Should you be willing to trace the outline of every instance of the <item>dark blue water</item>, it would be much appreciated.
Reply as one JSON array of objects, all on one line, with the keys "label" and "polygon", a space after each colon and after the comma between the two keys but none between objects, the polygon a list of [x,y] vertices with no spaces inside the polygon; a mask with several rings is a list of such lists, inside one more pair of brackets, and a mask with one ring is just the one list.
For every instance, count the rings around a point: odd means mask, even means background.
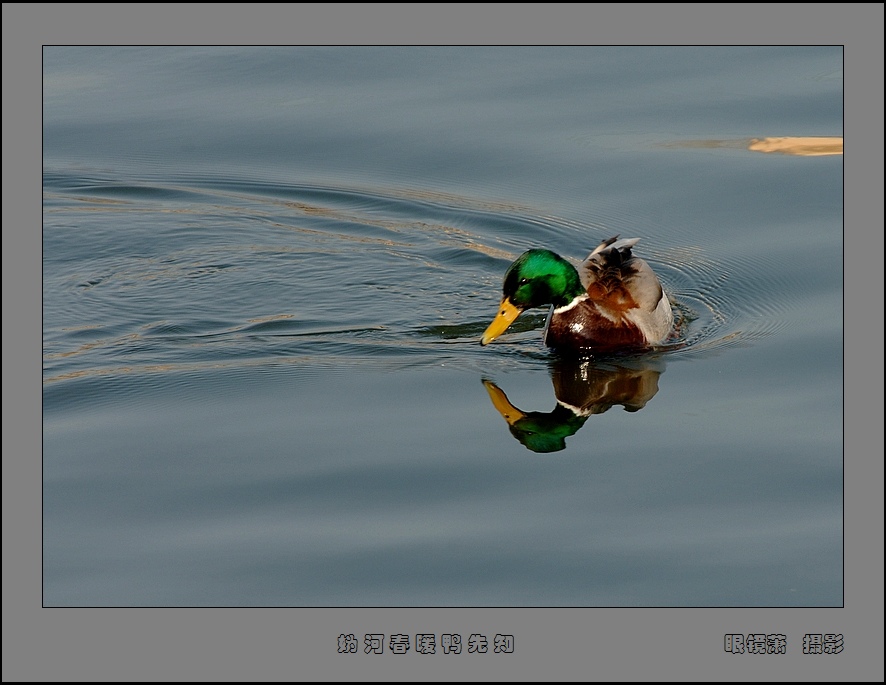
[{"label": "dark blue water", "polygon": [[[842,602],[842,157],[751,152],[750,140],[778,136],[842,136],[842,50],[802,48],[50,48],[44,51],[43,301],[44,417],[44,603],[50,605],[543,606],[840,606]],[[650,355],[569,362],[556,358],[540,341],[545,312],[526,313],[499,341],[482,348],[478,339],[497,309],[504,270],[527,247],[547,247],[573,259],[614,234],[642,239],[635,250],[660,274],[681,321],[677,339]],[[503,409],[525,416],[519,425],[506,422]]]}]

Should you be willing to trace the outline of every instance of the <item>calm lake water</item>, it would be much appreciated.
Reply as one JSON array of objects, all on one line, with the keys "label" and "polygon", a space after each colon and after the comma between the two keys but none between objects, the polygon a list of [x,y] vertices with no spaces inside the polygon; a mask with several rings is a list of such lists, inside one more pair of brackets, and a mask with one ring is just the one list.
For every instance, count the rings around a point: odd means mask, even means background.
[{"label": "calm lake water", "polygon": [[[836,48],[89,48],[44,49],[43,398],[43,587],[46,606],[842,606],[843,598],[842,310],[843,162],[841,155],[770,152],[763,138],[843,136],[842,49]],[[496,311],[508,263],[528,247],[545,247],[579,260],[603,238],[641,237],[635,251],[659,272],[681,320],[675,341],[647,356],[577,360],[558,359],[540,340],[546,312],[535,310],[487,348],[478,339]],[[805,141],[800,152],[833,152]],[[506,411],[526,416],[511,426]]]}]

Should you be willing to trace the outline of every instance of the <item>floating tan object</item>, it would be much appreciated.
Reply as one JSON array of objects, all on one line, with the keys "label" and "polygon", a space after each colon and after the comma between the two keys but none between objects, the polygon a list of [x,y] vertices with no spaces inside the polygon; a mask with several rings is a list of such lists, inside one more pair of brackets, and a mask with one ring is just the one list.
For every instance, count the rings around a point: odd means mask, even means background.
[{"label": "floating tan object", "polygon": [[776,153],[806,156],[843,155],[843,137],[771,137],[761,139],[752,139],[748,149],[752,151],[771,153]]}]

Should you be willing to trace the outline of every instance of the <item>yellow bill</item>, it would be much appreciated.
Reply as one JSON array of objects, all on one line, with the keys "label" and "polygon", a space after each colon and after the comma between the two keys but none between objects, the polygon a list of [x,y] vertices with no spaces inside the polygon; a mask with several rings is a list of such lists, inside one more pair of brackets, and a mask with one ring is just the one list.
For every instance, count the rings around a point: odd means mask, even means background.
[{"label": "yellow bill", "polygon": [[481,344],[486,345],[503,333],[520,314],[523,311],[511,303],[507,297],[502,299],[498,314],[490,324],[484,333],[481,339]]}]

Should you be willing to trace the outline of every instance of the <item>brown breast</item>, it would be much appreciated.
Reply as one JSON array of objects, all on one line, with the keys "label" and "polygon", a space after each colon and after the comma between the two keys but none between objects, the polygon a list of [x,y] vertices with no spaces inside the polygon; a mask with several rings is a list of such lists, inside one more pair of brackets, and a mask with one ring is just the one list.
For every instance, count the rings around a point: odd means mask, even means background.
[{"label": "brown breast", "polygon": [[568,350],[593,350],[597,352],[609,352],[624,349],[641,348],[647,346],[647,341],[637,326],[624,318],[618,317],[614,320],[602,314],[597,304],[589,300],[584,300],[565,312],[558,314],[552,314],[545,336],[546,346]]}]

